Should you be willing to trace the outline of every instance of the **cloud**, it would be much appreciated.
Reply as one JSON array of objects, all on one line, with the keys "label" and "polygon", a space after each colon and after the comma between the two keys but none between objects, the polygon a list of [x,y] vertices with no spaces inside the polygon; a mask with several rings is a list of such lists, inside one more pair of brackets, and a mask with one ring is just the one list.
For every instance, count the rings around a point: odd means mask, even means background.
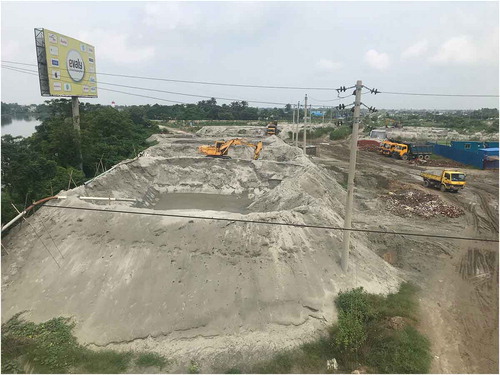
[{"label": "cloud", "polygon": [[342,63],[331,61],[333,60],[321,59],[316,63],[316,68],[321,71],[326,72],[332,72],[337,70],[341,68],[342,67]]},{"label": "cloud", "polygon": [[441,64],[455,63],[460,64],[468,64],[473,63],[479,60],[478,48],[475,43],[474,44],[469,36],[461,36],[457,37],[454,37],[443,43],[436,54],[429,59],[430,63]]},{"label": "cloud", "polygon": [[259,2],[234,2],[214,3],[184,2],[158,2],[145,4],[144,11],[143,22],[147,27],[162,31],[190,31],[208,34],[226,33],[230,32],[240,34],[252,34],[257,33],[263,28],[275,22],[275,14],[269,10]]},{"label": "cloud", "polygon": [[499,44],[498,37],[498,27],[482,37],[473,38],[469,35],[453,37],[442,44],[436,54],[429,58],[429,62],[438,65],[444,65],[449,64],[462,65],[493,64],[498,65]]},{"label": "cloud", "polygon": [[414,57],[418,57],[424,54],[428,49],[428,44],[427,40],[422,40],[418,42],[409,47],[402,52],[401,57],[404,59],[406,59]]},{"label": "cloud", "polygon": [[390,59],[388,54],[384,53],[380,53],[373,49],[370,50],[365,53],[365,61],[372,67],[378,70],[386,70],[390,65]]},{"label": "cloud", "polygon": [[202,15],[198,8],[192,4],[188,3],[169,2],[163,3],[147,3],[144,9],[144,18],[143,20],[146,26],[159,30],[187,30],[196,29],[200,24]]},{"label": "cloud", "polygon": [[152,59],[156,53],[155,47],[142,45],[139,41],[132,43],[131,37],[122,33],[107,32],[100,30],[93,30],[95,31],[81,33],[78,39],[82,40],[89,41],[89,44],[93,44],[96,50],[96,61],[98,65],[100,60],[107,60],[115,63],[126,64],[133,64],[147,61]]},{"label": "cloud", "polygon": [[2,59],[7,60],[15,60],[18,56],[20,52],[20,46],[18,42],[12,40],[8,40],[8,41],[2,43],[1,47]]}]

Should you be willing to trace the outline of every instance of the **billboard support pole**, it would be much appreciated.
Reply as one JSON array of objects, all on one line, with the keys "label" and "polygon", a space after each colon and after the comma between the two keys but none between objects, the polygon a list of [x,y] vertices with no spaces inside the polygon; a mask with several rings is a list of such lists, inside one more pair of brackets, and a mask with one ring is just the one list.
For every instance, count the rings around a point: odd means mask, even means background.
[{"label": "billboard support pole", "polygon": [[82,160],[81,145],[80,128],[80,124],[79,103],[78,96],[73,96],[71,97],[72,101],[72,106],[73,124],[75,131],[76,129],[77,137],[77,150],[79,161],[79,170],[83,170]]}]

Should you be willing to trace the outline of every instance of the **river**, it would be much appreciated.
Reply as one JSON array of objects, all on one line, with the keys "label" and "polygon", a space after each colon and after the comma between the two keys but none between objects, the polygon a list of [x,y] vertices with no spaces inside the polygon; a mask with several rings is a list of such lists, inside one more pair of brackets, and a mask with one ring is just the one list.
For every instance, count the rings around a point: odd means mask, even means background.
[{"label": "river", "polygon": [[35,127],[41,124],[41,121],[35,119],[35,117],[25,116],[19,116],[1,115],[1,132],[2,136],[8,134],[14,136],[20,136],[27,137],[32,135],[35,131]]}]

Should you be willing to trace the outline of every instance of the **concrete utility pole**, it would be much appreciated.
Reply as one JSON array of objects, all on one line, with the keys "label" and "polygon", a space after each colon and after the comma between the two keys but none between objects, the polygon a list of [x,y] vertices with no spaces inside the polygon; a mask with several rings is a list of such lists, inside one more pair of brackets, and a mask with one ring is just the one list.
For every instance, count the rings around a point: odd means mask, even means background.
[{"label": "concrete utility pole", "polygon": [[[361,93],[362,87],[362,81],[358,80],[356,84],[354,113],[352,134],[351,138],[349,170],[348,177],[347,198],[345,212],[345,217],[344,228],[351,229],[352,212],[354,185],[355,169],[356,163],[358,134],[360,114]],[[341,265],[344,272],[348,272],[348,265],[350,246],[350,237],[351,231],[345,230],[343,234],[343,244],[341,261]]]},{"label": "concrete utility pole", "polygon": [[292,142],[293,144],[295,133],[294,135],[295,131],[294,133],[295,127],[295,105],[293,105],[292,114]]},{"label": "concrete utility pole", "polygon": [[79,102],[78,97],[79,96],[72,96],[72,109],[73,121],[74,129],[76,130],[77,134],[77,149],[76,151],[78,155],[79,161],[79,169],[83,171],[82,158],[81,146],[80,127]]},{"label": "concrete utility pole", "polygon": [[298,147],[298,136],[299,130],[300,112],[300,101],[298,101],[297,108],[297,120],[295,128],[296,128],[295,137],[295,146]]},{"label": "concrete utility pole", "polygon": [[307,93],[305,96],[304,114],[304,118],[303,137],[303,151],[305,155],[306,153],[306,132],[307,114]]}]

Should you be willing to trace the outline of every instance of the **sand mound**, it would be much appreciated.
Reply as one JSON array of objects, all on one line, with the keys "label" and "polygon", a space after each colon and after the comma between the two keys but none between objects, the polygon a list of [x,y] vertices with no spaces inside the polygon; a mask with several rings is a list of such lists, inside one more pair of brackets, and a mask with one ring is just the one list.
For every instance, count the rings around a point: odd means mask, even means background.
[{"label": "sand mound", "polygon": [[[385,293],[396,289],[400,281],[397,271],[372,252],[364,234],[353,234],[352,267],[346,276],[340,269],[341,233],[337,231],[235,222],[85,211],[44,207],[29,219],[41,236],[41,242],[28,225],[15,227],[4,243],[10,252],[2,261],[2,321],[20,311],[29,310],[27,318],[40,321],[56,316],[73,316],[77,322],[76,333],[81,342],[100,347],[153,350],[180,360],[234,361],[264,357],[277,350],[293,346],[310,339],[336,319],[334,297],[341,290],[362,286],[370,292]],[[138,213],[165,213],[197,216],[342,226],[345,191],[325,170],[315,165],[296,148],[289,146],[276,137],[266,137],[261,160],[251,160],[252,148],[235,147],[229,160],[206,158],[197,152],[197,145],[211,143],[211,139],[184,139],[161,136],[159,144],[150,148],[137,160],[122,164],[88,184],[67,192],[68,199],[51,204],[70,207],[128,210]],[[93,203],[81,200],[77,196],[94,196],[135,198],[136,202]],[[42,240],[60,263],[60,269],[44,249]]]}]

